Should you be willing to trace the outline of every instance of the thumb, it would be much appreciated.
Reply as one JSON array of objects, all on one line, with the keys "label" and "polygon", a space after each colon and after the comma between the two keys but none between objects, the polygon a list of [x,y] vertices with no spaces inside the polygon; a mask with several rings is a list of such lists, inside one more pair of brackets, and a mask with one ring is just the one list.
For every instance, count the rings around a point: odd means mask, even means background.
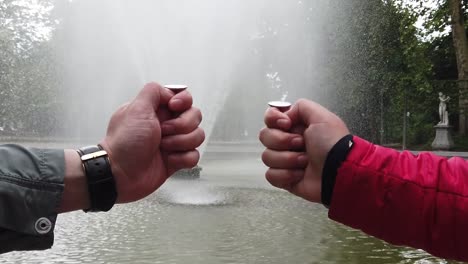
[{"label": "thumb", "polygon": [[142,105],[147,106],[152,106],[152,107],[155,111],[158,109],[160,102],[160,98],[161,98],[160,94],[163,89],[158,83],[156,83],[152,82],[145,85],[141,91],[138,94],[135,99],[135,101]]},{"label": "thumb", "polygon": [[286,114],[290,117],[291,120],[294,125],[301,124],[305,125],[306,127],[313,124],[329,122],[331,118],[332,119],[336,118],[336,116],[328,110],[319,104],[309,100],[303,99],[299,99],[293,106]]}]

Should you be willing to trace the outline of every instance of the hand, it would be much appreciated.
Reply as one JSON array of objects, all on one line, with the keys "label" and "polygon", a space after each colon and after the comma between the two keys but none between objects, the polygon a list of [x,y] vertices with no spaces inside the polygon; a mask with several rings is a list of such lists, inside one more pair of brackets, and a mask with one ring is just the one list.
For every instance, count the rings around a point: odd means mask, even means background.
[{"label": "hand", "polygon": [[[101,143],[104,149],[108,152],[117,187],[118,203],[130,202],[141,199],[152,193],[162,185],[172,173],[180,169],[193,167],[198,163],[199,154],[196,149],[204,140],[204,131],[198,126],[201,122],[201,114],[199,110],[192,107],[192,97],[188,91],[175,94],[155,83],[150,83],[145,86],[133,101],[123,106],[114,113],[109,124],[106,137]],[[174,117],[174,113],[180,113]]]},{"label": "hand", "polygon": [[263,161],[269,168],[266,174],[267,180],[274,186],[287,190],[296,195],[313,202],[321,202],[321,180],[324,164],[329,151],[340,139],[349,133],[348,128],[340,118],[320,105],[309,100],[301,99],[295,103],[289,111],[282,113],[274,108],[269,108],[265,115],[265,123],[267,127],[261,130],[259,139],[266,148],[262,156]]}]

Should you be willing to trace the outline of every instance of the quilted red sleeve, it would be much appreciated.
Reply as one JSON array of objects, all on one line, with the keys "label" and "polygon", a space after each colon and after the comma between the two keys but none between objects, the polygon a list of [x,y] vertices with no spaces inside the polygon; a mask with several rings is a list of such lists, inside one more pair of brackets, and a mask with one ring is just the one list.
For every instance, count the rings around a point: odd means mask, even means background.
[{"label": "quilted red sleeve", "polygon": [[464,261],[468,261],[468,163],[460,158],[453,158],[449,159],[437,156],[431,153],[422,153],[416,156],[409,152],[401,152],[372,144],[358,137],[353,137],[354,145],[347,158],[338,170],[329,212],[329,217],[334,220],[396,245],[403,245],[423,249],[436,256]]}]

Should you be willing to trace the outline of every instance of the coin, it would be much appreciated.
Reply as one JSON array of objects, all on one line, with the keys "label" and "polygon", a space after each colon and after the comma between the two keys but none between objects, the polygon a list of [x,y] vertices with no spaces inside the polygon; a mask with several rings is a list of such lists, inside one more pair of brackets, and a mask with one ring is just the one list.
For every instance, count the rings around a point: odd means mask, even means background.
[{"label": "coin", "polygon": [[274,107],[283,112],[289,110],[292,104],[288,102],[282,101],[272,101],[268,102],[268,104],[270,107]]},{"label": "coin", "polygon": [[189,87],[186,85],[165,85],[164,87],[168,89],[169,89],[175,93],[178,93],[187,89]]}]

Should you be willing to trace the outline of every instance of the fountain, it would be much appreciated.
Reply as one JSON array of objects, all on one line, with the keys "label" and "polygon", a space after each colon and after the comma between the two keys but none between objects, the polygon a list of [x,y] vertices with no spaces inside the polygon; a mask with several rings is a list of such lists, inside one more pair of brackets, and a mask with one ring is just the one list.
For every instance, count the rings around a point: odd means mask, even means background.
[{"label": "fountain", "polygon": [[[285,85],[289,79],[299,80],[304,78],[300,70],[301,66],[288,67],[288,71],[282,71],[281,64],[300,63],[303,59],[303,54],[290,53],[289,42],[278,35],[300,36],[307,26],[301,21],[316,11],[303,9],[302,4],[287,6],[298,17],[294,20],[284,17],[280,19],[263,15],[262,6],[281,7],[282,3],[274,3],[263,0],[255,3],[245,3],[238,1],[221,2],[212,0],[199,2],[185,0],[173,1],[165,0],[159,1],[143,0],[136,4],[125,1],[105,0],[101,1],[79,0],[64,3],[55,10],[60,22],[55,36],[58,58],[62,61],[64,96],[67,106],[66,119],[68,130],[65,134],[77,138],[80,142],[91,143],[99,139],[105,132],[107,121],[117,107],[132,97],[147,81],[157,81],[163,83],[183,83],[188,85],[194,99],[194,105],[200,108],[203,114],[203,126],[208,143],[215,126],[226,126],[234,131],[240,124],[233,126],[233,121],[246,122],[240,134],[251,141],[256,139],[256,132],[261,128],[264,106],[255,101],[288,96]],[[272,59],[265,69],[262,60],[273,54],[269,49],[273,38],[279,48],[290,54],[283,61]],[[248,100],[243,100],[244,111],[234,109],[228,114],[223,112],[223,107],[230,103],[225,98],[235,98],[240,90]],[[197,167],[193,170],[183,170],[176,175],[199,177],[201,169]],[[208,146],[204,143],[199,150],[202,156]],[[185,89],[186,85],[171,85],[173,89]],[[314,43],[308,43],[318,47],[323,40],[317,39]],[[301,89],[295,89],[288,93],[296,96]],[[314,22],[320,22],[320,16],[316,15]],[[313,63],[307,62],[307,67],[312,67]],[[321,53],[317,50],[311,57]],[[219,114],[228,115],[218,119]],[[278,24],[282,19],[286,22]]]},{"label": "fountain", "polygon": [[[223,263],[349,263],[350,259],[358,263],[377,261],[401,263],[428,257],[413,250],[392,247],[358,232],[330,222],[322,206],[314,205],[271,187],[264,179],[265,167],[261,162],[257,134],[262,125],[266,102],[280,98],[281,105],[273,103],[272,107],[289,108],[283,101],[306,97],[320,101],[333,86],[325,80],[335,72],[326,66],[331,52],[329,42],[330,24],[343,18],[338,9],[349,2],[335,1],[336,10],[329,0],[303,1],[263,0],[248,1],[232,0],[137,0],[65,0],[56,2],[55,13],[59,22],[52,39],[59,64],[64,98],[67,134],[83,143],[93,143],[104,135],[108,119],[117,107],[131,98],[147,81],[157,81],[163,84],[184,83],[193,95],[195,106],[200,107],[204,116],[203,126],[208,144],[202,145],[200,166],[186,173],[197,181],[178,178],[169,180],[153,195],[130,205],[117,205],[107,214],[87,214],[76,212],[60,215],[57,223],[54,246],[49,251],[12,253],[2,256],[2,260],[13,263]],[[168,87],[184,89],[185,85]]]},{"label": "fountain", "polygon": [[[320,68],[320,58],[324,53],[319,50],[305,53],[298,52],[304,44],[319,47],[324,45],[325,40],[320,38],[304,38],[303,32],[312,27],[319,36],[325,29],[319,25],[325,23],[325,15],[320,14],[327,8],[326,0],[315,4],[318,10],[305,8],[303,2],[287,5],[279,1],[269,1],[263,0],[252,2],[210,0],[199,2],[184,0],[173,1],[167,0],[154,1],[142,0],[136,3],[126,1],[104,0],[100,1],[77,0],[62,3],[56,9],[57,18],[60,22],[54,38],[58,57],[62,65],[63,92],[67,107],[66,120],[70,129],[66,133],[87,142],[94,142],[105,132],[107,121],[117,107],[134,96],[145,82],[157,81],[163,84],[172,83],[183,83],[188,85],[194,99],[194,105],[202,110],[204,117],[202,125],[208,140],[216,124],[233,126],[223,117],[224,122],[216,121],[228,104],[227,97],[234,98],[241,94],[245,112],[237,110],[229,114],[229,119],[248,119],[246,125],[250,131],[261,128],[264,106],[255,102],[281,97],[289,93],[290,97],[309,96],[314,95],[314,90],[306,89],[321,80],[319,77],[305,85],[303,70],[309,69],[313,76],[321,76],[318,71],[312,71],[312,67]],[[286,86],[296,85],[299,81],[303,84],[299,87],[286,91]],[[289,55],[278,60],[276,54],[284,52]],[[273,8],[269,15],[263,9],[264,5]],[[265,77],[270,72],[275,72],[275,77]],[[251,132],[250,137],[256,140],[256,132]],[[299,40],[291,43],[290,38]],[[295,14],[292,20],[288,14]],[[205,144],[200,150],[204,153]],[[275,87],[269,87],[272,81]],[[310,58],[304,61],[306,55]]]},{"label": "fountain", "polygon": [[[188,83],[196,105],[204,114],[203,126],[208,137],[222,105],[231,88],[231,73],[239,57],[248,49],[236,36],[240,29],[232,18],[234,14],[223,16],[204,15],[214,8],[227,14],[229,9],[238,10],[240,4],[233,2],[227,4],[214,1],[195,2],[191,1],[141,1],[137,4],[125,1],[93,1],[82,0],[71,2],[61,7],[61,27],[65,30],[59,30],[57,36],[58,49],[63,51],[60,55],[64,65],[64,82],[68,89],[63,93],[71,100],[68,120],[79,121],[80,126],[69,132],[83,139],[89,141],[104,133],[106,122],[116,107],[131,98],[145,82],[156,81],[163,83]],[[232,54],[231,50],[236,50],[236,57]],[[196,8],[200,12],[191,12]],[[219,25],[223,30],[216,29]],[[186,8],[180,9],[180,4]]]}]

